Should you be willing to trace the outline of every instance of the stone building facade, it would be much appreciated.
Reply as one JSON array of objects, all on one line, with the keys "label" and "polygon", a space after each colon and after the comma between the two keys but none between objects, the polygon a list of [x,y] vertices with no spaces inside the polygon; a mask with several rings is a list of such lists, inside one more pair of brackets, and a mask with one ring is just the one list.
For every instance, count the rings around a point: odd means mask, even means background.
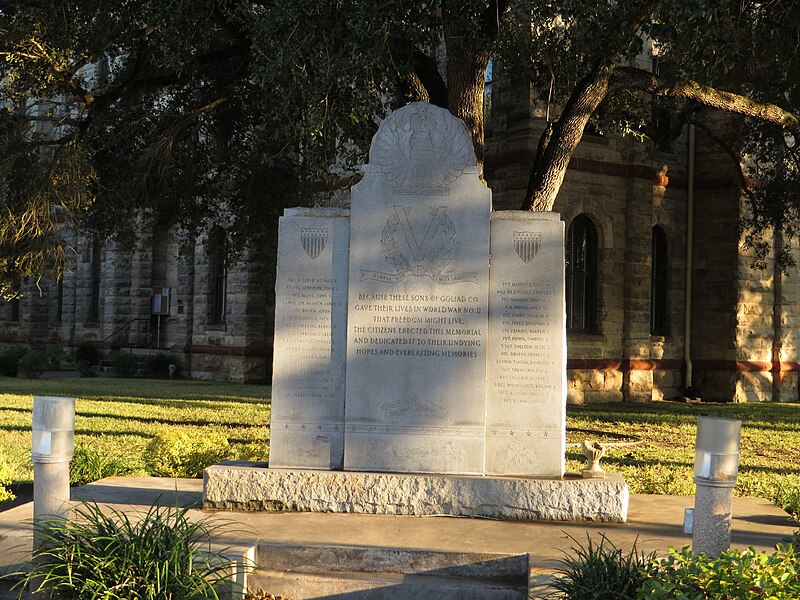
[{"label": "stone building facade", "polygon": [[[795,273],[753,269],[738,236],[737,222],[743,209],[738,176],[730,161],[705,136],[685,134],[667,149],[647,148],[631,139],[586,135],[575,153],[555,206],[568,229],[568,400],[573,403],[656,400],[681,396],[690,385],[705,399],[797,401],[800,319],[800,287]],[[61,283],[24,284],[27,292],[20,300],[0,306],[0,344],[75,346],[87,342],[146,355],[163,351],[179,359],[186,376],[266,383],[271,378],[277,214],[268,226],[269,247],[251,248],[238,262],[227,266],[220,256],[225,232],[209,232],[195,238],[173,231],[148,231],[140,227],[134,249],[120,249],[73,234],[69,270]],[[496,210],[519,209],[544,121],[527,86],[504,86],[493,89],[491,117],[488,121],[485,172]]]},{"label": "stone building facade", "polygon": [[56,346],[68,349],[90,342],[104,350],[117,349],[129,351],[144,358],[163,352],[180,366],[183,373],[194,378],[260,382],[267,380],[271,362],[271,333],[273,314],[269,299],[273,294],[269,282],[274,279],[274,248],[260,253],[249,251],[235,264],[225,265],[222,233],[212,232],[194,239],[173,231],[147,231],[140,228],[134,248],[120,249],[112,243],[102,246],[83,236],[68,233],[74,252],[70,255],[67,272],[60,283],[39,281],[39,289],[29,283],[21,300],[6,303],[0,316],[0,341],[3,345]]},{"label": "stone building facade", "polygon": [[[585,135],[573,157],[555,205],[567,227],[568,347],[568,400],[573,403],[659,400],[691,393],[710,400],[757,401],[798,401],[800,290],[796,271],[787,273],[773,263],[764,271],[752,267],[753,255],[740,243],[739,219],[745,209],[738,170],[709,137],[688,129],[667,148],[647,147],[631,139]],[[524,85],[500,86],[493,91],[485,169],[486,177],[493,190],[494,210],[515,209],[523,202],[529,171],[545,121],[532,91]],[[589,229],[593,232],[581,240],[592,258],[593,278],[571,279],[569,238]],[[581,322],[568,321],[581,290],[576,282],[593,288]],[[735,129],[735,124],[724,121],[712,124],[722,133]]]}]

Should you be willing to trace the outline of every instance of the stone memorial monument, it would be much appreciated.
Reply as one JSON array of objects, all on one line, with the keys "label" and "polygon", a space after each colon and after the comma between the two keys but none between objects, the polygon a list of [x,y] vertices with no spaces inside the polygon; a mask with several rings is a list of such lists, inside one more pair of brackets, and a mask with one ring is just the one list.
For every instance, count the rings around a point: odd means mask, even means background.
[{"label": "stone memorial monument", "polygon": [[[491,193],[481,180],[467,128],[446,110],[418,101],[388,115],[373,140],[363,178],[352,190],[352,209],[287,209],[280,223],[277,282],[270,462],[245,499],[230,497],[241,466],[214,467],[206,471],[205,500],[207,506],[250,506],[411,514],[442,512],[521,518],[583,518],[624,521],[629,491],[620,477],[589,481],[564,478],[565,449],[566,359],[564,280],[564,226],[556,214],[521,211],[491,212]],[[575,497],[595,499],[596,506],[587,507]]]}]

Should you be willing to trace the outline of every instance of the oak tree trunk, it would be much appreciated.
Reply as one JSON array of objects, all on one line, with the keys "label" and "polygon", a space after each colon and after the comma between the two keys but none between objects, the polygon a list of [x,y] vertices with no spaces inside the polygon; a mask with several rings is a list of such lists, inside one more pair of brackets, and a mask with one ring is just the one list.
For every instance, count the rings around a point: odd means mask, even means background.
[{"label": "oak tree trunk", "polygon": [[495,0],[489,3],[483,14],[475,21],[465,20],[464,15],[467,11],[459,0],[448,0],[441,3],[441,10],[445,42],[447,50],[447,68],[448,108],[453,115],[463,120],[471,134],[478,165],[482,167],[484,159],[484,115],[483,110],[485,75],[490,55],[490,48],[498,34],[501,15],[506,11],[506,0]]},{"label": "oak tree trunk", "polygon": [[489,57],[488,52],[476,52],[465,49],[460,49],[452,59],[448,55],[447,70],[448,96],[448,107],[453,115],[464,121],[471,135],[478,165],[482,167],[484,159],[484,124],[483,120],[484,76]]},{"label": "oak tree trunk", "polygon": [[523,209],[534,211],[551,211],[553,207],[573,153],[581,139],[585,127],[591,116],[606,96],[609,89],[610,69],[604,65],[596,68],[580,81],[569,98],[557,121],[545,131],[543,140],[539,147],[530,175]]}]

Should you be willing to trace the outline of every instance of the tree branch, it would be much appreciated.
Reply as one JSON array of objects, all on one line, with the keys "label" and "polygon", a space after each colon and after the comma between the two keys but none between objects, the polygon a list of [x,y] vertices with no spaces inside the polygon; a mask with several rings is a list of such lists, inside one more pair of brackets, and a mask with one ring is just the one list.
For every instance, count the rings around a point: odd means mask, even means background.
[{"label": "tree branch", "polygon": [[713,132],[706,124],[695,119],[689,119],[688,123],[703,131],[709,139],[724,151],[731,159],[736,168],[740,183],[740,186],[743,192],[749,195],[751,190],[741,164],[741,156],[724,140]]},{"label": "tree branch", "polygon": [[492,0],[481,15],[483,23],[483,32],[490,40],[494,41],[498,36],[500,25],[500,19],[508,7],[508,0]]},{"label": "tree branch", "polygon": [[675,81],[667,81],[647,71],[631,67],[619,67],[614,70],[611,83],[613,88],[638,90],[657,96],[664,96],[689,99],[709,107],[728,112],[754,118],[777,125],[800,136],[800,117],[774,104],[759,102],[742,95],[703,85],[691,80]]}]

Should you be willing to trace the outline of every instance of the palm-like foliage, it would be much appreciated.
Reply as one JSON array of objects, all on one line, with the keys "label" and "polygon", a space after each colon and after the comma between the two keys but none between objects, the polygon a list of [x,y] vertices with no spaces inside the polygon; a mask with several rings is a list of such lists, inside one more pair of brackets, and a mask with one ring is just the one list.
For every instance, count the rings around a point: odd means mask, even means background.
[{"label": "palm-like foliage", "polygon": [[204,521],[192,522],[187,517],[188,508],[152,506],[140,520],[132,519],[127,515],[112,509],[102,509],[96,504],[86,504],[76,511],[74,520],[52,520],[36,526],[38,549],[34,551],[31,569],[17,585],[20,599],[29,587],[58,599],[149,600],[181,600],[218,599],[218,589],[231,578],[230,564],[221,553],[211,551],[209,547],[213,530]]}]

